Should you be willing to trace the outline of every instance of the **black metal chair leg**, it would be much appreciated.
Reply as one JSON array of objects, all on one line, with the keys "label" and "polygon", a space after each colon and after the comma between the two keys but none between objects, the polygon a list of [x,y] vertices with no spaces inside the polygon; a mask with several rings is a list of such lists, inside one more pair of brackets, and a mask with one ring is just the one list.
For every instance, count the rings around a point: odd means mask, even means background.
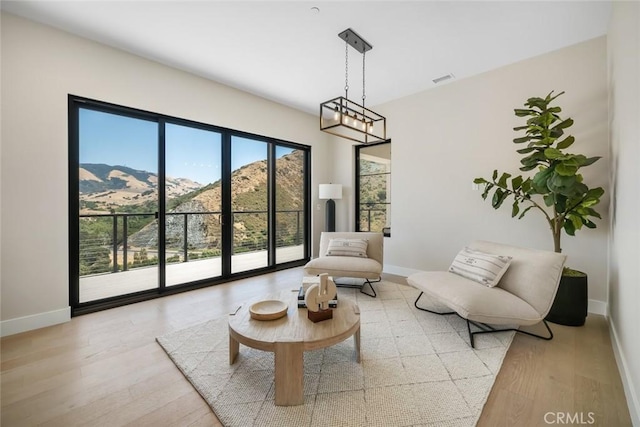
[{"label": "black metal chair leg", "polygon": [[[525,331],[515,328],[495,329],[490,326],[486,324],[467,320],[469,335],[472,348],[474,348],[474,335],[486,333],[492,333],[512,331],[524,334],[548,341],[554,338],[553,332],[544,318],[542,321],[546,328],[549,333],[549,336],[544,336]],[[469,323],[472,323],[476,326],[480,327],[484,326],[488,328],[478,331],[471,332],[470,328]]]},{"label": "black metal chair leg", "polygon": [[[381,281],[381,279],[380,279],[376,281],[372,282],[368,279],[367,278],[365,282],[360,289],[360,292],[368,296],[375,298],[377,297],[377,294],[374,288],[373,287],[372,283],[376,283]],[[365,284],[368,284],[372,292],[372,294],[364,291],[364,288]]]},{"label": "black metal chair leg", "polygon": [[[545,340],[551,340],[553,337],[553,333],[545,319],[542,320],[549,334],[548,338],[540,335],[514,328],[496,329],[489,325],[481,322],[472,321],[459,316],[457,312],[437,312],[418,306],[418,302],[424,293],[422,291],[414,303],[415,307],[420,310],[439,315],[450,315],[455,314],[462,318],[466,321],[471,348],[475,348],[475,343],[474,336],[478,334],[504,332],[512,331],[528,335]],[[470,325],[472,324],[481,330],[472,332]]]},{"label": "black metal chair leg", "polygon": [[[377,293],[373,287],[373,283],[377,283],[381,282],[382,278],[381,277],[377,280],[371,281],[369,279],[365,279],[365,281],[362,285],[342,284],[338,283],[334,280],[337,287],[350,288],[355,288],[360,290],[360,292],[364,294],[373,298],[377,298]],[[371,293],[364,291],[364,287],[368,284],[371,290]]]},{"label": "black metal chair leg", "polygon": [[422,291],[415,301],[414,304],[417,309],[431,313],[439,315],[445,315],[458,314],[455,312],[446,312],[442,313],[434,311],[424,308],[418,306],[418,302],[424,293]]}]

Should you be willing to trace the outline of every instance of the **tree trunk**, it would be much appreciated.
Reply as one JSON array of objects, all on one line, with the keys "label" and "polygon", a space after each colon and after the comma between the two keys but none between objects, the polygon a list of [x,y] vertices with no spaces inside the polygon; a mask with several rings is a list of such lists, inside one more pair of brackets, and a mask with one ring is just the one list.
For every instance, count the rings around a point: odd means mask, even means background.
[{"label": "tree trunk", "polygon": [[559,228],[553,230],[554,247],[554,251],[557,253],[561,253],[562,251],[560,244],[561,240],[561,234],[562,230],[563,229]]}]

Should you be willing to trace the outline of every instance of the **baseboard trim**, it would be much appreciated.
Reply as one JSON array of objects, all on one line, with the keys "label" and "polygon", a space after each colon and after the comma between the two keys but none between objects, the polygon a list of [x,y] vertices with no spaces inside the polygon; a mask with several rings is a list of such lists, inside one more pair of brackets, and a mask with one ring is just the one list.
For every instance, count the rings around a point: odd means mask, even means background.
[{"label": "baseboard trim", "polygon": [[638,394],[630,377],[629,372],[628,365],[624,354],[621,350],[617,332],[614,321],[609,316],[609,326],[611,333],[610,333],[614,354],[622,382],[633,427],[634,426],[640,426],[640,401],[638,398]]},{"label": "baseboard trim", "polygon": [[403,267],[387,264],[385,264],[383,268],[383,272],[386,273],[399,276],[407,277],[413,274],[422,272],[422,270],[419,270]]},{"label": "baseboard trim", "polygon": [[589,299],[588,302],[588,313],[596,314],[608,317],[608,307],[606,302],[601,301],[597,300]]},{"label": "baseboard trim", "polygon": [[0,336],[4,337],[7,336],[45,327],[67,322],[71,319],[71,311],[70,307],[65,307],[67,308],[11,319],[5,320],[0,322]]}]

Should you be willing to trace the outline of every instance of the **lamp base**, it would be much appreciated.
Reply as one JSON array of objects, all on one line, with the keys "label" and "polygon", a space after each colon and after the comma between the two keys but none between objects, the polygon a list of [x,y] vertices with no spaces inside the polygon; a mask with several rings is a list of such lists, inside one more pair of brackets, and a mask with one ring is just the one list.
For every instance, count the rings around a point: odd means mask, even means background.
[{"label": "lamp base", "polygon": [[333,199],[328,199],[326,203],[325,224],[325,231],[330,232],[335,232],[335,203]]}]

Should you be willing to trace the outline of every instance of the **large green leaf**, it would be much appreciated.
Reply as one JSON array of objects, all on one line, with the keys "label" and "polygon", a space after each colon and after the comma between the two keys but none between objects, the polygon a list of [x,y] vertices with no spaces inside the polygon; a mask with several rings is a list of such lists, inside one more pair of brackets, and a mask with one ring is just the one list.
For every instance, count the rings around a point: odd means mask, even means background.
[{"label": "large green leaf", "polygon": [[535,191],[541,194],[545,194],[547,191],[547,182],[549,178],[553,175],[553,168],[544,168],[537,173],[533,178],[532,182],[532,186]]},{"label": "large green leaf", "polygon": [[552,130],[558,130],[565,129],[573,125],[574,121],[572,120],[574,119],[568,118],[553,126]]},{"label": "large green leaf", "polygon": [[512,189],[515,191],[517,191],[521,186],[523,182],[523,180],[522,176],[518,175],[512,179]]},{"label": "large green leaf", "polygon": [[518,144],[528,142],[532,139],[531,138],[530,136],[524,136],[526,137],[521,137],[513,139],[513,142]]},{"label": "large green leaf", "polygon": [[587,158],[585,162],[581,165],[584,166],[588,166],[594,163],[601,158],[600,156],[596,156],[596,157]]},{"label": "large green leaf", "polygon": [[537,164],[532,164],[530,165],[524,166],[519,168],[519,170],[524,172],[525,171],[530,171],[537,168]]},{"label": "large green leaf", "polygon": [[512,207],[512,215],[510,216],[515,217],[519,212],[519,206],[517,198],[516,200],[514,200]]},{"label": "large green leaf", "polygon": [[534,110],[528,109],[514,109],[515,115],[519,117],[524,117],[529,115],[535,112]]},{"label": "large green leaf", "polygon": [[507,181],[511,176],[511,174],[507,173],[503,173],[498,181],[498,185],[501,187],[505,188],[508,186]]},{"label": "large green leaf", "polygon": [[547,181],[547,188],[552,192],[559,193],[570,197],[574,194],[576,194],[576,187],[580,184],[576,182],[575,176],[564,176],[556,174],[552,174]]},{"label": "large green leaf", "polygon": [[527,148],[516,150],[519,154],[526,154],[531,152],[537,149],[534,147],[527,147]]},{"label": "large green leaf", "polygon": [[574,143],[575,139],[573,136],[569,136],[557,143],[556,148],[559,149],[565,149],[572,145]]},{"label": "large green leaf", "polygon": [[575,235],[575,228],[573,224],[570,220],[565,220],[563,226],[563,227],[565,231],[568,235],[573,236]]},{"label": "large green leaf", "polygon": [[578,167],[576,166],[567,165],[566,163],[559,163],[555,168],[556,173],[563,176],[570,176],[575,175],[578,170]]},{"label": "large green leaf", "polygon": [[604,193],[604,189],[600,187],[596,187],[598,188],[594,188],[587,191],[585,197],[590,198],[600,198]]},{"label": "large green leaf", "polygon": [[541,162],[546,162],[547,159],[543,151],[538,150],[538,151],[527,156],[522,159],[521,158],[521,163],[525,166],[537,165]]},{"label": "large green leaf", "polygon": [[492,205],[494,209],[498,209],[502,204],[509,194],[509,193],[499,188],[497,188],[494,194],[492,201]]},{"label": "large green leaf", "polygon": [[490,191],[494,186],[493,184],[489,183],[487,183],[485,187],[485,189],[483,193],[482,192],[482,197],[485,201]]},{"label": "large green leaf", "polygon": [[557,213],[563,213],[566,211],[567,207],[567,202],[568,200],[566,196],[560,194],[556,194],[555,197],[555,208]]},{"label": "large green leaf", "polygon": [[543,196],[543,200],[544,200],[546,206],[553,206],[555,203],[554,193],[548,193]]},{"label": "large green leaf", "polygon": [[546,148],[544,151],[544,156],[548,159],[553,160],[563,156],[563,153],[559,150],[555,148]]}]

